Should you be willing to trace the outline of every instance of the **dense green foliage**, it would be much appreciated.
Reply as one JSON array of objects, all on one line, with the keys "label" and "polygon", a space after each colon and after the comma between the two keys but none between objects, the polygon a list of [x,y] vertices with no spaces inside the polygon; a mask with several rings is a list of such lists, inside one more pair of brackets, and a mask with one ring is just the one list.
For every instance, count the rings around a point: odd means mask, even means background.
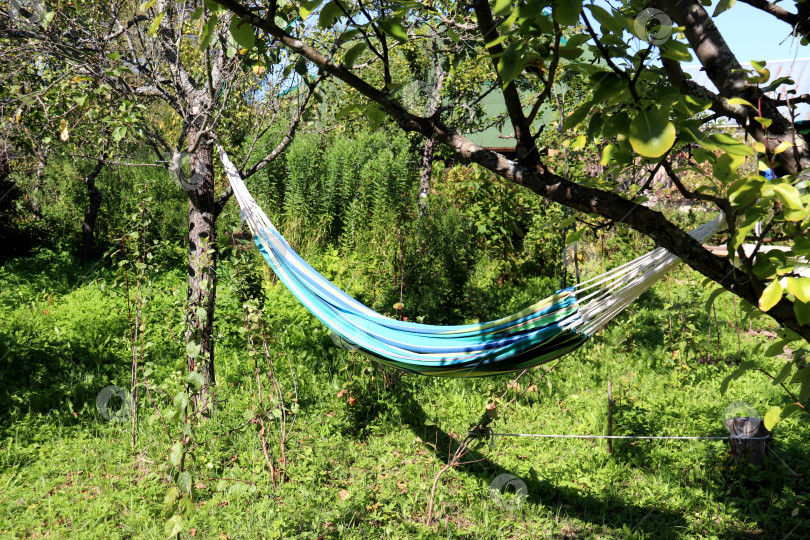
[{"label": "dense green foliage", "polygon": [[[659,62],[690,63],[693,52],[678,33],[654,45],[635,2],[610,10],[580,2],[398,3],[367,8],[355,2],[252,3],[253,13],[231,0],[101,6],[88,1],[64,4],[21,32],[17,15],[0,7],[0,68],[15,84],[0,87],[0,245],[13,244],[0,261],[0,537],[219,538],[787,537],[802,534],[807,512],[807,415],[794,415],[810,397],[808,357],[793,323],[810,320],[810,278],[799,276],[793,257],[809,255],[810,197],[800,176],[807,150],[763,94],[788,84],[786,77],[773,80],[764,62],[711,76],[736,80],[737,94],[689,95]],[[675,271],[569,358],[520,374],[468,380],[427,379],[385,368],[343,347],[273,276],[255,249],[233,200],[222,209],[217,200],[229,186],[214,156],[218,145],[253,164],[279,149],[278,157],[246,182],[295,250],[338,286],[379,312],[404,320],[442,324],[480,321],[505,315],[652,249],[651,236],[709,277],[719,263],[734,273],[726,258],[700,268],[675,240],[722,208],[728,219],[721,243],[764,242],[756,223],[787,246],[741,262],[752,290],[734,291],[796,332],[788,332],[684,268]],[[620,440],[609,454],[602,440],[492,436],[458,461],[458,446],[483,415],[496,433],[614,434],[723,437],[726,405],[750,402],[776,431],[762,468],[731,458],[724,440]],[[666,164],[684,199],[702,200],[703,206],[646,209],[641,180]],[[97,257],[77,258],[80,227],[95,183],[103,197],[95,230]],[[463,133],[512,124],[496,137],[515,149],[507,159],[463,142]],[[507,473],[521,478],[529,498],[503,500],[487,488]],[[706,125],[709,112],[734,117],[753,143]],[[424,135],[443,145],[433,154],[432,184],[419,185]],[[162,167],[185,149],[190,156],[182,183]],[[759,174],[781,162],[795,172],[767,182]],[[487,117],[482,99],[491,94],[507,111]],[[605,389],[611,382],[616,403],[609,417]],[[429,190],[425,216],[414,197]],[[654,2],[679,20],[674,3]],[[626,219],[645,211],[649,224]]]},{"label": "dense green foliage", "polygon": [[[37,178],[25,164],[12,169],[8,181],[15,185],[15,192],[10,194],[9,200],[16,208],[14,223],[3,227],[4,232],[16,229],[28,242],[22,241],[18,248],[29,247],[34,243],[33,234],[39,236],[35,241],[63,246],[68,249],[76,249],[80,241],[81,225],[87,205],[86,188],[83,179],[90,171],[93,165],[84,161],[57,156],[44,165],[41,178]],[[161,202],[149,206],[150,223],[145,233],[151,237],[179,244],[184,239],[188,208],[187,197],[161,166],[105,166],[95,181],[103,197],[95,232],[102,251],[119,242],[122,232],[130,230],[131,216],[140,210],[144,198],[150,197]],[[147,162],[149,158],[133,151],[129,162],[136,164]]]},{"label": "dense green foliage", "polygon": [[[267,280],[265,267],[253,249],[238,242],[221,264],[217,412],[211,420],[194,427],[193,461],[187,463],[194,511],[182,514],[184,530],[202,538],[299,537],[513,537],[538,536],[673,537],[781,536],[800,530],[807,509],[805,415],[780,422],[772,456],[762,471],[747,463],[734,464],[723,441],[618,441],[608,456],[602,442],[497,438],[493,449],[482,442],[476,462],[448,471],[435,492],[440,524],[425,526],[426,509],[434,477],[447,459],[451,435],[463,434],[494,396],[500,396],[511,377],[463,380],[434,379],[393,373],[333,345],[326,332],[280,284]],[[116,270],[105,263],[90,269],[64,251],[39,249],[33,258],[12,260],[0,268],[0,372],[4,383],[0,406],[6,413],[0,426],[0,534],[21,537],[164,537],[172,441],[156,410],[169,421],[172,397],[185,386],[182,328],[182,264],[167,262],[153,268],[142,309],[149,343],[143,360],[151,397],[142,392],[135,458],[129,447],[129,425],[104,421],[94,401],[103,386],[129,384],[131,302]],[[735,364],[751,357],[756,344],[769,341],[766,328],[742,315],[729,297],[721,297],[709,316],[703,307],[708,295],[689,271],[676,271],[576,355],[570,357],[539,381],[520,380],[510,393],[529,389],[495,424],[495,432],[603,434],[607,420],[605,382],[613,381],[616,406],[613,431],[618,434],[724,435],[720,416],[729,401],[745,400],[763,411],[786,396],[763,375],[732,382],[723,397],[719,387]],[[258,301],[280,383],[290,393],[295,378],[297,417],[286,445],[286,480],[274,488],[262,452],[258,425],[252,421],[263,408],[255,375],[266,357],[252,353],[242,304]],[[548,292],[547,277],[515,276],[499,285],[497,270],[479,284],[490,293],[457,305],[457,317],[470,319],[511,311]],[[347,253],[335,248],[312,246],[303,254],[337,284],[352,292],[375,290],[376,260],[355,246]],[[526,483],[530,498],[517,509],[502,508],[488,495],[487,486],[503,472],[516,475]],[[446,291],[440,278],[434,290],[404,282],[403,304],[441,305]],[[464,223],[463,208],[422,225],[436,239]],[[607,236],[611,250],[646,250],[636,234]],[[404,259],[404,269],[420,276],[421,258],[415,253]],[[270,435],[278,425],[267,421],[270,453],[280,451]],[[785,362],[777,358],[764,363],[773,373]],[[468,288],[483,278],[471,276]]]},{"label": "dense green foliage", "polygon": [[[495,432],[601,434],[607,426],[605,383],[615,385],[614,433],[645,435],[724,435],[721,417],[726,404],[742,399],[763,411],[790,400],[765,374],[735,380],[729,375],[775,339],[769,328],[745,315],[730,297],[721,297],[706,311],[710,294],[688,270],[674,273],[587,345],[543,377],[543,367],[510,384],[511,376],[465,380],[430,379],[394,372],[335,346],[327,332],[270,273],[241,226],[235,205],[220,219],[217,339],[218,382],[214,417],[204,422],[185,415],[191,386],[185,365],[182,221],[186,205],[178,188],[149,168],[107,169],[97,182],[106,195],[99,231],[109,252],[98,261],[79,263],[69,240],[0,266],[0,374],[6,383],[0,394],[0,409],[8,412],[0,423],[0,534],[22,537],[50,532],[52,536],[161,537],[180,530],[198,537],[389,537],[515,537],[556,535],[626,537],[785,535],[800,525],[806,497],[805,415],[781,422],[765,469],[732,460],[723,441],[619,441],[610,456],[601,442],[496,438],[494,449],[481,442],[471,464],[454,467],[439,479],[434,497],[440,524],[425,524],[434,479],[465,430],[507,389],[506,399],[525,391],[495,422]],[[413,148],[403,135],[391,145],[383,132],[361,132],[354,137],[303,135],[251,186],[273,218],[306,259],[343,289],[380,312],[410,320],[441,323],[469,322],[509,314],[571,282],[577,269],[585,279],[653,247],[640,236],[619,226],[596,234],[555,205],[546,203],[476,167],[436,165],[428,215],[416,219]],[[62,199],[80,173],[66,164],[46,168],[38,217],[53,237],[70,238],[80,217],[81,192]],[[138,361],[138,418],[133,459],[130,424],[104,420],[95,403],[102,387],[130,388],[133,353]],[[501,506],[486,487],[505,472],[524,480],[530,497],[518,509]],[[667,212],[687,229],[706,219],[705,214]],[[786,364],[779,357],[759,360],[757,365],[772,376]],[[577,252],[562,249],[576,237]]]}]

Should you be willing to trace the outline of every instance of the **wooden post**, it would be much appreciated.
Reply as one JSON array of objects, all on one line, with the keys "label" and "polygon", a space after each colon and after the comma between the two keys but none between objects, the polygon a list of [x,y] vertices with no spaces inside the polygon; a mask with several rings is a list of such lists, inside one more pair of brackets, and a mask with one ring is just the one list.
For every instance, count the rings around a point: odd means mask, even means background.
[{"label": "wooden post", "polygon": [[[612,383],[608,380],[608,414],[607,433],[608,437],[612,436],[612,420],[613,408],[614,402],[612,394]],[[607,453],[612,455],[612,439],[608,438],[607,441]]]},{"label": "wooden post", "polygon": [[724,424],[732,437],[730,440],[730,449],[736,463],[741,459],[745,459],[751,463],[760,467],[763,466],[763,462],[766,451],[766,444],[772,434],[765,428],[763,420],[759,418],[743,417],[729,418]]}]

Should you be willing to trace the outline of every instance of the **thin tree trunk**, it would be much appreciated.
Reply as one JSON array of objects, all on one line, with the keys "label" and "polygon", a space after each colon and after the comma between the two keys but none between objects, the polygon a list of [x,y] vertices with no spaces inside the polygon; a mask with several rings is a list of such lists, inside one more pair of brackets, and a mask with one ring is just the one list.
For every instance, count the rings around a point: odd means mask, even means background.
[{"label": "thin tree trunk", "polygon": [[[422,216],[427,213],[427,197],[430,195],[433,160],[437,144],[436,140],[431,137],[426,139],[422,157],[422,166],[420,180],[418,199],[419,215]],[[432,47],[434,70],[435,85],[433,94],[430,98],[429,109],[429,115],[434,117],[441,104],[441,96],[446,73],[442,67],[437,41],[434,37],[432,41]]]},{"label": "thin tree trunk", "polygon": [[427,197],[430,195],[433,158],[436,146],[436,140],[432,138],[426,138],[422,158],[422,167],[421,171],[418,197],[419,215],[422,216],[427,213]]},{"label": "thin tree trunk", "polygon": [[[2,148],[0,151],[0,182],[5,182],[8,178],[11,172],[10,163],[8,152],[6,148]],[[0,201],[2,200],[4,193],[0,193]]]},{"label": "thin tree trunk", "polygon": [[37,154],[38,158],[34,184],[32,186],[30,198],[32,211],[38,220],[41,212],[39,201],[39,193],[46,164],[47,152],[43,155]]},{"label": "thin tree trunk", "polygon": [[[200,395],[195,401],[195,405],[203,410],[210,406],[213,386],[215,385],[213,325],[217,279],[216,268],[216,213],[213,170],[213,145],[211,141],[206,141],[199,145],[195,153],[191,157],[191,175],[185,187],[190,197],[189,210],[188,254],[189,258],[188,272],[187,319],[187,366],[189,371],[197,371],[202,374],[204,382]],[[191,130],[189,141],[196,140],[196,130]]]},{"label": "thin tree trunk", "polygon": [[90,259],[95,253],[95,241],[94,232],[99,210],[102,202],[102,194],[95,184],[95,180],[100,173],[103,167],[103,162],[99,161],[91,173],[84,179],[86,185],[89,202],[82,225],[82,244],[81,255],[84,260]]}]

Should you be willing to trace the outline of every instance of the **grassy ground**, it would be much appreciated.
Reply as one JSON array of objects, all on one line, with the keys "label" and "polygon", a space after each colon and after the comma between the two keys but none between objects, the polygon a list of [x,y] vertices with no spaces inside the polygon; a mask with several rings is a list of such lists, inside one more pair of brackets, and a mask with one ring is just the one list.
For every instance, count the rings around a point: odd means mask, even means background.
[{"label": "grassy ground", "polygon": [[[234,270],[225,264],[219,293],[217,414],[191,431],[193,449],[184,468],[191,473],[193,505],[182,521],[182,538],[498,538],[559,537],[639,538],[684,537],[799,538],[808,535],[808,420],[797,415],[778,425],[764,469],[732,461],[725,441],[616,441],[609,456],[604,441],[502,437],[480,443],[462,466],[450,468],[436,483],[434,522],[426,523],[432,485],[460,439],[510,381],[510,377],[459,380],[431,379],[383,370],[358,355],[334,347],[325,331],[279,285],[268,285],[263,310],[281,387],[290,400],[297,390],[299,408],[286,445],[285,479],[273,485],[255,417],[261,403],[254,370],[264,374],[265,357],[248,355]],[[165,397],[184,385],[180,311],[184,291],[182,270],[162,272],[150,286],[146,359],[153,371],[152,401],[142,395],[135,451],[130,446],[130,424],[106,421],[96,410],[95,397],[107,385],[129,386],[128,307],[107,266],[83,267],[63,252],[42,252],[35,258],[7,263],[0,271],[0,534],[12,538],[165,538],[169,532],[165,504],[172,474],[170,449],[180,432],[153,413],[170,409]],[[497,433],[604,434],[607,421],[606,383],[612,382],[615,399],[614,433],[644,435],[723,435],[722,410],[732,401],[745,401],[764,412],[769,405],[785,403],[787,397],[762,374],[750,373],[731,383],[723,396],[720,384],[740,360],[752,359],[754,345],[770,339],[768,320],[745,321],[729,296],[721,296],[710,320],[703,305],[710,291],[695,274],[681,268],[654,288],[585,347],[556,366],[549,364],[521,378],[506,396],[527,390],[493,425]],[[546,282],[526,281],[515,287],[503,286],[503,312],[545,293]],[[493,497],[488,486],[502,474],[516,475],[526,486],[527,500]],[[275,464],[279,465],[278,422],[267,422],[265,437]],[[783,359],[761,360],[775,372]]]}]

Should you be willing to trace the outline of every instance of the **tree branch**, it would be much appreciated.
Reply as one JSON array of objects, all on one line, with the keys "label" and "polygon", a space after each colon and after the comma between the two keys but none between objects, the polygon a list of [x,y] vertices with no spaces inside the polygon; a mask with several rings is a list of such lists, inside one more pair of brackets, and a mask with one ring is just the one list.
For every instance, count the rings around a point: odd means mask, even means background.
[{"label": "tree branch", "polygon": [[[795,127],[778,110],[773,100],[765,94],[755,85],[747,81],[745,71],[728,46],[725,40],[699,0],[653,0],[653,4],[679,23],[684,29],[684,34],[711,81],[718,89],[718,96],[726,100],[737,97],[761,105],[761,111],[754,111],[749,108],[736,106],[737,110],[731,116],[756,140],[764,144],[768,148],[772,148],[783,142],[797,143],[777,156],[778,161],[792,174],[810,166],[810,144],[802,137],[796,137]],[[753,120],[757,115],[771,119],[772,123],[766,131],[759,122]],[[721,107],[730,110],[727,103],[723,103]]]},{"label": "tree branch", "polygon": [[771,3],[766,0],[741,0],[741,2],[761,11],[769,14],[781,21],[786,23],[793,27],[796,32],[810,41],[810,19],[803,17],[798,13],[791,13],[775,3]]},{"label": "tree branch", "polygon": [[[524,113],[520,96],[513,80],[502,89],[502,91],[507,111],[514,129],[517,142],[518,161],[526,167],[533,168],[539,164],[539,154],[534,139],[531,134],[530,124]],[[499,37],[489,4],[488,0],[475,0],[472,4],[478,19],[480,34],[485,44],[491,43]],[[499,81],[503,84],[498,68],[499,60],[503,54],[504,50],[500,43],[485,47],[492,57],[494,69]]]},{"label": "tree branch", "polygon": [[[659,212],[627,200],[614,193],[572,182],[549,171],[541,163],[535,168],[528,168],[497,153],[481,147],[441,122],[411,114],[390,96],[375,88],[344,67],[337,65],[313,47],[287,34],[271,20],[258,16],[235,0],[217,0],[244,20],[263,30],[290,49],[305,57],[327,73],[341,80],[381,106],[398,124],[403,130],[433,137],[459,154],[508,180],[526,187],[541,196],[574,209],[598,215],[621,222],[653,239],[660,245],[679,257],[691,267],[748,302],[756,304],[758,300],[757,288],[746,278],[742,278],[728,260],[712,254],[687,233],[669,221]],[[777,321],[810,339],[810,325],[802,325],[797,321],[791,302],[784,298],[767,313]]]}]

